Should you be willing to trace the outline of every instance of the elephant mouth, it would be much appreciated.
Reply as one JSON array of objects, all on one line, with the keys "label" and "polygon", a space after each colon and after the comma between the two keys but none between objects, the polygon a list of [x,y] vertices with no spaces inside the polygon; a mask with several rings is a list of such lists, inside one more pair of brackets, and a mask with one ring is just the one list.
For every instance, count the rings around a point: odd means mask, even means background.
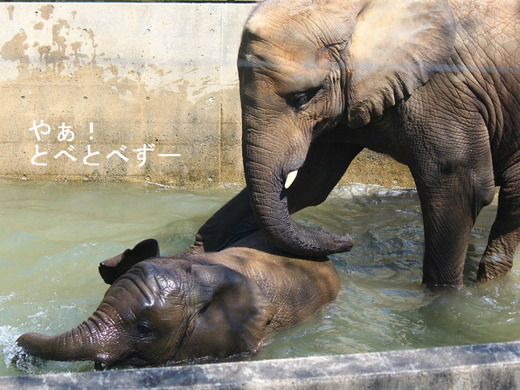
[{"label": "elephant mouth", "polygon": [[148,365],[150,365],[143,362],[140,363],[136,362],[114,363],[108,363],[97,360],[94,360],[94,370],[97,371],[106,371],[108,370],[122,368],[120,369],[127,368],[142,367]]},{"label": "elephant mouth", "polygon": [[94,361],[94,367],[95,371],[104,371],[110,368],[109,367],[107,364],[106,364],[99,361]]},{"label": "elephant mouth", "polygon": [[119,368],[127,368],[149,366],[152,362],[147,361],[136,355],[134,356],[129,356],[122,358],[116,360],[116,361],[112,362],[100,360],[94,360],[94,367],[95,371],[102,371]]}]

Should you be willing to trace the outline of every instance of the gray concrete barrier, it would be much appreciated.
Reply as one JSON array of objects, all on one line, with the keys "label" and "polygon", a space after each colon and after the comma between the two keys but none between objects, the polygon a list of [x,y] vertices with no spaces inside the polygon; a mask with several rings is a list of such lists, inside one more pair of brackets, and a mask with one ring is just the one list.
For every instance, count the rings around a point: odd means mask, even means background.
[{"label": "gray concrete barrier", "polygon": [[[236,59],[243,25],[254,6],[254,2],[145,3],[70,3],[0,2],[0,142],[0,175],[5,177],[72,180],[149,181],[188,187],[210,186],[223,183],[243,183],[240,114]],[[390,185],[411,186],[412,182],[407,169],[387,158],[371,153],[361,156],[349,172],[346,181]]]},{"label": "gray concrete barrier", "polygon": [[170,389],[189,387],[199,389],[208,388],[231,389],[336,389],[341,388],[368,389],[520,389],[520,342],[511,343],[450,347],[348,355],[313,357],[292,359],[198,365],[163,368],[119,370],[78,374],[67,374],[0,378],[0,388],[8,390],[39,388],[64,389],[86,389],[99,388],[122,389],[149,389],[153,388]]}]

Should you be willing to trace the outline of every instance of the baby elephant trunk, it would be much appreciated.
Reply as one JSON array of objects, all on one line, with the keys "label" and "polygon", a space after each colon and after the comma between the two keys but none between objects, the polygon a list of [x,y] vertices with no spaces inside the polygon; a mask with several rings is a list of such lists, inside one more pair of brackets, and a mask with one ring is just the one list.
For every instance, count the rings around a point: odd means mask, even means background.
[{"label": "baby elephant trunk", "polygon": [[97,351],[97,349],[93,342],[93,335],[86,321],[76,328],[56,336],[49,336],[36,333],[26,333],[20,336],[17,340],[17,344],[30,354],[44,359],[64,361],[91,360],[100,360]]}]

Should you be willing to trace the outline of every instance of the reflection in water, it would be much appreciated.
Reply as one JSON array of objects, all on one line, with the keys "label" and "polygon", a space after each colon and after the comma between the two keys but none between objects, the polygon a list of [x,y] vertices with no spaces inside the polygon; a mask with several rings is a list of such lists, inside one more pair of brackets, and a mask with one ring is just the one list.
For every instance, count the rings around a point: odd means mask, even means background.
[{"label": "reflection in water", "polygon": [[[260,354],[251,359],[282,358],[315,355],[336,354],[515,340],[520,339],[520,258],[511,273],[500,280],[484,283],[475,282],[478,261],[487,241],[487,232],[494,218],[495,206],[486,208],[477,222],[469,250],[465,275],[465,288],[459,291],[430,291],[421,284],[423,239],[420,209],[415,191],[398,191],[359,187],[339,189],[324,205],[300,212],[296,217],[304,223],[318,225],[337,232],[348,232],[356,239],[352,252],[331,257],[340,274],[343,286],[339,299],[326,307],[314,318],[294,328],[277,333]],[[9,364],[14,352],[14,342],[21,333],[32,331],[53,334],[70,329],[89,316],[97,306],[107,288],[97,273],[97,264],[146,238],[153,237],[159,240],[164,256],[184,251],[192,243],[194,233],[207,218],[240,189],[236,188],[219,190],[188,192],[156,187],[119,184],[83,184],[0,181],[0,268],[3,276],[0,291],[0,375],[21,375]],[[36,373],[93,370],[93,363],[29,362],[26,371]]]}]

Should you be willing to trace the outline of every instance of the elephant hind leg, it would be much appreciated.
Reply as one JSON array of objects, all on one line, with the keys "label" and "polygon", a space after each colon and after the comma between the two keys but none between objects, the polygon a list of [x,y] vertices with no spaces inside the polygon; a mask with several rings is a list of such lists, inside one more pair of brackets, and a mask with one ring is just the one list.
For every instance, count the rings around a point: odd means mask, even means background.
[{"label": "elephant hind leg", "polygon": [[502,178],[498,201],[498,207],[496,219],[491,229],[487,247],[481,259],[477,275],[477,280],[489,280],[500,276],[508,272],[512,268],[514,254],[517,246],[520,241],[520,164],[516,164],[506,171]]}]

